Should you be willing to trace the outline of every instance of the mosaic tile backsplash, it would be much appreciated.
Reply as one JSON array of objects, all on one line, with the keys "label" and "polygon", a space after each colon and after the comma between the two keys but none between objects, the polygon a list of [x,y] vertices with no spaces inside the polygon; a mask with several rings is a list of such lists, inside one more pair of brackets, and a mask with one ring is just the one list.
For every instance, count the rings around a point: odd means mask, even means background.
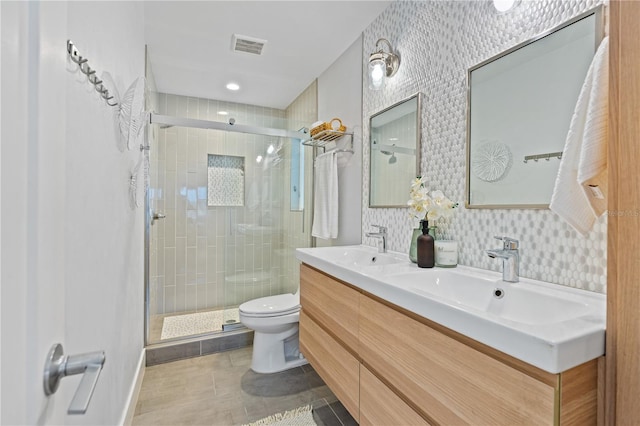
[{"label": "mosaic tile backsplash", "polygon": [[[428,178],[429,188],[442,190],[449,198],[460,202],[461,207],[452,219],[438,222],[438,238],[458,240],[459,244],[459,264],[497,271],[501,270],[501,262],[490,258],[485,253],[486,249],[499,247],[499,242],[492,238],[497,235],[506,235],[520,240],[521,276],[602,293],[606,293],[606,217],[600,218],[587,236],[583,237],[549,210],[499,209],[464,209],[466,161],[466,75],[468,68],[602,3],[597,0],[572,1],[555,0],[551,1],[523,1],[511,13],[497,14],[490,1],[444,1],[394,2],[364,31],[363,84],[363,140],[369,140],[368,116],[418,92],[424,93],[422,122],[421,173]],[[369,147],[363,143],[363,235],[375,223],[389,228],[389,250],[405,252],[409,249],[411,230],[416,224],[409,220],[406,208],[369,208]],[[398,72],[381,91],[370,91],[367,86],[367,52],[373,52],[376,40],[381,37],[387,38],[401,56],[401,65]],[[375,245],[376,241],[363,237],[363,244]],[[409,185],[407,181],[406,188],[408,198]]]}]

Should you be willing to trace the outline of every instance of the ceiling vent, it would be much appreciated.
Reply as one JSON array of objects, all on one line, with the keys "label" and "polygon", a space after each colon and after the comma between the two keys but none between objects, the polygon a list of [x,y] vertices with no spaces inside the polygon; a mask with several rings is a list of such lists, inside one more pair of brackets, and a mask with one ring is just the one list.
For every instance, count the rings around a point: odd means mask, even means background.
[{"label": "ceiling vent", "polygon": [[264,47],[267,42],[268,41],[252,37],[236,34],[232,35],[232,44],[231,49],[236,52],[240,52],[258,55],[261,55]]}]

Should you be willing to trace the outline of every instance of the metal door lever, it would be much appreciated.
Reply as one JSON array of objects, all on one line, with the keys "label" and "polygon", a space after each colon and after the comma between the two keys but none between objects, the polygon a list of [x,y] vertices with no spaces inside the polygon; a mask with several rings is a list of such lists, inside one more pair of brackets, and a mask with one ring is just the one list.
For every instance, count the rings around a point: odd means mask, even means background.
[{"label": "metal door lever", "polygon": [[43,383],[45,395],[49,396],[53,394],[57,391],[60,380],[64,377],[79,374],[84,374],[69,407],[68,414],[83,414],[86,412],[102,368],[106,359],[104,351],[100,351],[70,356],[64,356],[62,345],[58,343],[53,345],[47,356],[45,364]]}]

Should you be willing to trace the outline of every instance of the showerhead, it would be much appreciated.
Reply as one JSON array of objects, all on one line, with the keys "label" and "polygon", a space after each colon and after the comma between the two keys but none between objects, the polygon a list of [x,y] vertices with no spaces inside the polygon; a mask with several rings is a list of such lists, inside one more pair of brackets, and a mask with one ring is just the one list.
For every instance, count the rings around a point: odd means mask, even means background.
[{"label": "showerhead", "polygon": [[395,156],[395,152],[393,152],[391,157],[390,157],[388,162],[389,164],[393,164],[397,162],[397,158]]}]

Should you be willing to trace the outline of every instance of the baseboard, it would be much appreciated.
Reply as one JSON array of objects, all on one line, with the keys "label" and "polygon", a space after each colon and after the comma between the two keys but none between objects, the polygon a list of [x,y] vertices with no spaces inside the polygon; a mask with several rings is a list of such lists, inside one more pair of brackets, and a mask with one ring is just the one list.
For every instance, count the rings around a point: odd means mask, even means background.
[{"label": "baseboard", "polygon": [[132,423],[138,399],[144,376],[146,363],[146,350],[143,348],[141,352],[137,368],[137,372],[135,380],[132,384],[128,397],[126,406],[119,425],[130,426]]}]

